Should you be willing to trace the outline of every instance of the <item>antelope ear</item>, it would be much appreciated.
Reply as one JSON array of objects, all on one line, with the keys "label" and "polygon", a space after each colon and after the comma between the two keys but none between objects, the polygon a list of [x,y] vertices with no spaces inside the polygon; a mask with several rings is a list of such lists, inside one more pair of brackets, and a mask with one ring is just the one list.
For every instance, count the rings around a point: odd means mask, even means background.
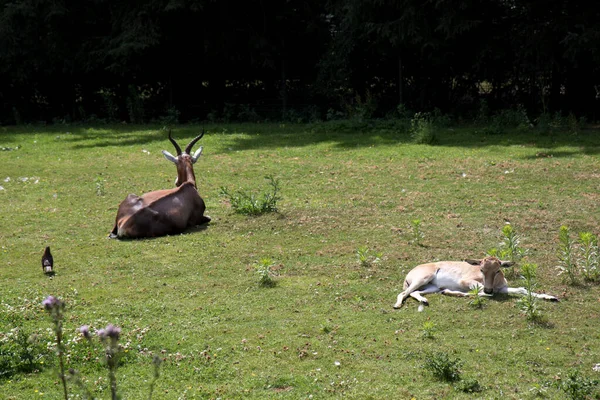
[{"label": "antelope ear", "polygon": [[201,145],[196,151],[192,157],[193,164],[194,163],[197,161],[201,154],[203,150],[203,148]]},{"label": "antelope ear", "polygon": [[177,164],[177,158],[175,157],[167,151],[166,150],[162,150],[162,152],[166,159],[176,164]]},{"label": "antelope ear", "polygon": [[513,266],[515,263],[511,261],[501,261],[501,267],[506,268]]},{"label": "antelope ear", "polygon": [[464,261],[472,265],[480,265],[482,261],[481,259],[465,259]]}]

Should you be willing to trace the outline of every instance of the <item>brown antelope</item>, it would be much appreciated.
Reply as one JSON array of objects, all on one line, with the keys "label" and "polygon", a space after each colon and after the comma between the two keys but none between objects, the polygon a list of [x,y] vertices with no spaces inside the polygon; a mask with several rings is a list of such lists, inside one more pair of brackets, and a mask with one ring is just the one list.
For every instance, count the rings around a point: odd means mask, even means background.
[{"label": "brown antelope", "polygon": [[200,147],[192,156],[190,152],[194,144],[204,135],[204,131],[188,144],[183,152],[169,131],[169,139],[177,151],[177,156],[174,156],[167,151],[163,150],[164,157],[175,164],[177,168],[176,188],[150,192],[140,196],[130,194],[119,206],[115,225],[110,235],[111,238],[132,238],[153,237],[179,233],[183,232],[186,228],[207,223],[212,219],[204,215],[205,209],[205,203],[198,193],[193,169],[193,165],[198,159],[204,149]]},{"label": "brown antelope", "polygon": [[[443,261],[418,265],[408,273],[404,283],[404,291],[399,294],[394,308],[399,309],[409,295],[421,303],[419,309],[421,310],[423,305],[428,305],[428,300],[422,295],[437,292],[447,295],[463,297],[471,295],[467,293],[474,288],[483,289],[483,293],[479,292],[480,296],[490,296],[497,293],[504,294],[526,295],[527,291],[524,287],[514,288],[509,287],[501,268],[512,266],[512,262],[502,261],[495,257],[487,257],[480,260],[450,261]],[[558,301],[557,297],[545,294],[532,293],[534,297],[552,301]]]}]

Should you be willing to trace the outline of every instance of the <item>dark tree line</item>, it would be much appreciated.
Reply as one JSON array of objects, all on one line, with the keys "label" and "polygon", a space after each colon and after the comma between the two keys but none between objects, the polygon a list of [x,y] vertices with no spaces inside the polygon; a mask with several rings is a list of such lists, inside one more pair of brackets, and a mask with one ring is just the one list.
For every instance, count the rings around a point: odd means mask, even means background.
[{"label": "dark tree line", "polygon": [[524,107],[531,114],[565,112],[597,119],[600,87],[600,3],[562,0],[279,0],[139,0],[123,2],[104,0],[0,0],[0,123],[7,124],[34,121],[105,119],[140,123],[164,115],[184,120],[228,118],[325,118],[327,114],[346,115],[359,110],[369,116],[383,116],[401,105],[413,111],[428,111],[437,108],[446,113],[468,117],[481,107],[482,101],[492,109]]}]

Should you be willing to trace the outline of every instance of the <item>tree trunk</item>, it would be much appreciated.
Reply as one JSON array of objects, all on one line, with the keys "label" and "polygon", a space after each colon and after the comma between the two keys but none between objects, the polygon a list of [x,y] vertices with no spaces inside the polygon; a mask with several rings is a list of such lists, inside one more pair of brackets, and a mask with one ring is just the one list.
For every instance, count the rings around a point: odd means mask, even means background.
[{"label": "tree trunk", "polygon": [[400,105],[404,103],[403,94],[403,85],[402,64],[402,57],[401,52],[399,52],[398,57],[398,105]]},{"label": "tree trunk", "polygon": [[285,61],[283,58],[281,61],[281,81],[280,94],[282,105],[282,119],[285,119],[285,114],[286,116],[288,98],[287,89],[287,85],[286,66]]}]

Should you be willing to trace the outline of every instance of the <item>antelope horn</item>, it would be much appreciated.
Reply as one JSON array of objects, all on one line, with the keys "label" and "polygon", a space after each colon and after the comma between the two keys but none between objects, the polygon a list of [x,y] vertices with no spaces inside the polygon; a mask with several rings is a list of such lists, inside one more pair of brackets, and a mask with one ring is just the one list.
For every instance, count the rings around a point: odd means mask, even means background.
[{"label": "antelope horn", "polygon": [[191,151],[194,144],[204,136],[204,127],[202,133],[193,139],[187,146],[185,150],[185,153],[190,154]]},{"label": "antelope horn", "polygon": [[[174,146],[176,150],[177,154],[177,156],[179,156],[183,153],[182,152],[180,147],[172,137],[171,134],[171,130],[169,130],[169,135],[168,137],[171,142]],[[187,153],[187,150],[186,151]]]}]

